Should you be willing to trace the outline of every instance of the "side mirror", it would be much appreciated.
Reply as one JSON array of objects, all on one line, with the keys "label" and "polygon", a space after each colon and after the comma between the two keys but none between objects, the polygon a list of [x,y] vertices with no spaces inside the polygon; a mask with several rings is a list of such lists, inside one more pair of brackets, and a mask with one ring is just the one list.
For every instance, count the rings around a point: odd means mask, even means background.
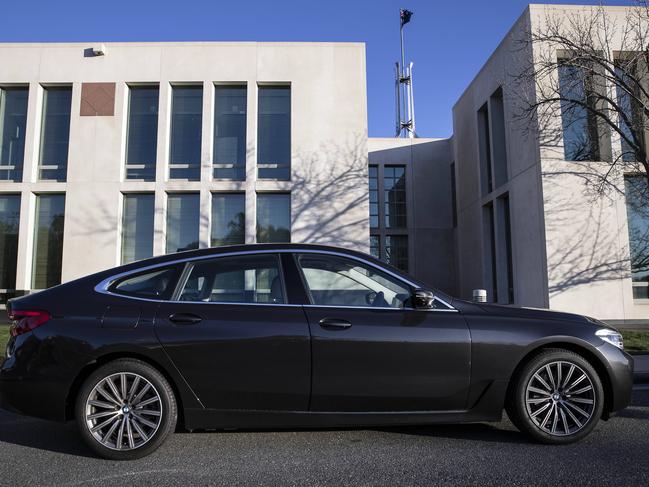
[{"label": "side mirror", "polygon": [[418,309],[434,309],[434,302],[435,298],[434,294],[430,291],[420,289],[416,289],[413,294],[412,299],[413,308]]}]

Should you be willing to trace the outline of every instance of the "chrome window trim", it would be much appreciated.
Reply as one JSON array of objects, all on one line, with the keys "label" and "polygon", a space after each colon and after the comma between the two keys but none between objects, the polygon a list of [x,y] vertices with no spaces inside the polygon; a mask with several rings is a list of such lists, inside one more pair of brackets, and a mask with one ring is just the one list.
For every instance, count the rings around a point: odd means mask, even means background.
[{"label": "chrome window trim", "polygon": [[[93,288],[96,292],[113,296],[152,302],[167,303],[171,302],[178,303],[190,303],[190,302],[143,298],[132,296],[128,296],[111,292],[108,289],[114,282],[127,276],[162,267],[166,267],[181,263],[188,265],[191,261],[204,260],[229,256],[246,255],[260,253],[273,253],[277,254],[286,253],[307,253],[331,255],[353,259],[380,270],[415,289],[419,287],[416,283],[396,274],[385,268],[355,255],[351,255],[347,253],[328,250],[304,249],[258,249],[252,250],[236,251],[182,258],[150,265],[116,274],[101,281]],[[317,305],[306,304],[254,303],[208,302],[200,302],[204,304],[237,304],[271,306],[294,306],[321,307]],[[457,312],[455,308],[436,295],[434,299],[450,309],[433,309],[416,311]],[[345,306],[330,306],[336,308],[375,309],[408,310],[415,310],[415,308],[381,308]]]}]

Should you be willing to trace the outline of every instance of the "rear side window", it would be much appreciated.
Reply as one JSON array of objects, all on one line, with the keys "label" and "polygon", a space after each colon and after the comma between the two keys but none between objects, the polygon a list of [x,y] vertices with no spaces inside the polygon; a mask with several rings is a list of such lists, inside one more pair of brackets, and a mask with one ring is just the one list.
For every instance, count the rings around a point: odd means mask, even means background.
[{"label": "rear side window", "polygon": [[284,288],[278,256],[271,254],[257,254],[227,257],[222,257],[194,263],[179,295],[179,301],[234,303],[257,303],[280,304],[286,303]]},{"label": "rear side window", "polygon": [[128,296],[151,299],[161,299],[165,300],[170,298],[175,286],[179,273],[179,266],[172,266],[174,267],[162,268],[126,277],[121,279],[111,286],[110,291],[114,293]]}]

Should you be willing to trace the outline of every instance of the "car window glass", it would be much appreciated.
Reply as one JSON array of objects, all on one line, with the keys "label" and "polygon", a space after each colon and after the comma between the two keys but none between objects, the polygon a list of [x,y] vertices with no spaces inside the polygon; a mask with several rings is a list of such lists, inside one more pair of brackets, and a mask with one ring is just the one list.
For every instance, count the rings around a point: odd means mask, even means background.
[{"label": "car window glass", "polygon": [[125,278],[119,281],[112,287],[112,291],[121,294],[137,297],[153,299],[166,299],[174,287],[178,271],[176,267],[159,269]]},{"label": "car window glass", "polygon": [[321,305],[403,308],[410,297],[411,291],[409,287],[395,278],[373,267],[352,259],[328,255],[310,254],[302,254],[298,256],[298,261],[311,297],[312,304]]},{"label": "car window glass", "polygon": [[187,279],[179,295],[179,300],[184,301],[252,303],[263,303],[282,304],[286,302],[277,255],[264,254],[227,257],[222,257],[194,263]]}]

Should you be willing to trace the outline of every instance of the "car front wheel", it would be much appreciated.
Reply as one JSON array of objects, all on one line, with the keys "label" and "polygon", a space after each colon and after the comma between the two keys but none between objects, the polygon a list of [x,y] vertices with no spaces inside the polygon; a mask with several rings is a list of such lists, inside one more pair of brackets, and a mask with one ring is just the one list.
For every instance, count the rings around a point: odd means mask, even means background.
[{"label": "car front wheel", "polygon": [[604,403],[604,395],[601,379],[591,364],[581,356],[571,351],[559,349],[548,349],[535,357],[525,365],[516,378],[507,406],[507,411],[513,423],[522,431],[540,442],[552,444],[565,444],[580,440],[593,430],[602,414]]},{"label": "car front wheel", "polygon": [[80,389],[76,403],[75,414],[81,435],[89,446],[102,457],[114,460],[127,460],[140,458],[149,454],[159,447],[175,428],[177,420],[177,407],[173,391],[169,383],[160,372],[145,362],[133,359],[118,359],[99,368],[88,377]]}]

